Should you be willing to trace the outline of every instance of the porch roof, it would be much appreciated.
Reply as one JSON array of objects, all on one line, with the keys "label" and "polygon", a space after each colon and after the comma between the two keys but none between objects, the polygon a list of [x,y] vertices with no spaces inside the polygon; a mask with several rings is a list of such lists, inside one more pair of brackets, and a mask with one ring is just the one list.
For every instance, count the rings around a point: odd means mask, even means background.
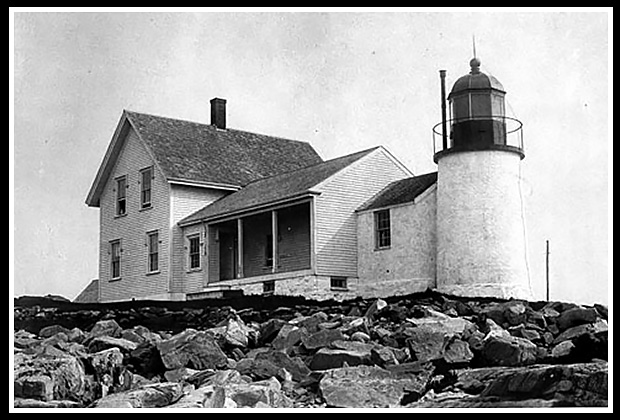
[{"label": "porch roof", "polygon": [[351,164],[380,147],[377,147],[323,162],[301,169],[257,180],[247,185],[243,188],[218,200],[183,219],[179,223],[180,227],[200,222],[213,220],[237,213],[241,213],[264,206],[298,198],[314,193],[312,188]]}]

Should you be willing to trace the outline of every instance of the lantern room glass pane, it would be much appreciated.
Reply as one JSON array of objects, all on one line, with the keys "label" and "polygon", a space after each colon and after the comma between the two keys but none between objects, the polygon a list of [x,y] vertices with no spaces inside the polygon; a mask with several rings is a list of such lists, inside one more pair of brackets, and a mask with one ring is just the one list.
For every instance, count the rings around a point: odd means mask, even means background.
[{"label": "lantern room glass pane", "polygon": [[489,93],[471,93],[471,97],[472,117],[487,117],[491,116],[491,101]]},{"label": "lantern room glass pane", "polygon": [[465,96],[456,97],[451,101],[452,107],[452,117],[456,120],[469,118],[469,99],[468,95],[463,95]]},{"label": "lantern room glass pane", "polygon": [[492,106],[492,115],[495,117],[504,117],[505,115],[504,100],[503,96],[494,94],[491,96]]}]

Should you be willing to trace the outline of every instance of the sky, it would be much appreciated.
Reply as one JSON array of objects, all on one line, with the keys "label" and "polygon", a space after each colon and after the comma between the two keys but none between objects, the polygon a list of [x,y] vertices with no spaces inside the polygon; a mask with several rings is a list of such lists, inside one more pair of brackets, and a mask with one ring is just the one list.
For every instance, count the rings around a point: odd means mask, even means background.
[{"label": "sky", "polygon": [[227,98],[228,127],[307,141],[327,160],[381,144],[416,174],[435,171],[431,128],[441,120],[439,69],[446,69],[448,90],[457,78],[469,72],[473,34],[482,71],[498,78],[506,89],[508,115],[523,122],[525,151],[522,170],[530,280],[535,299],[545,299],[545,240],[550,240],[550,299],[605,304],[610,300],[610,223],[611,171],[610,113],[612,30],[607,11],[498,12],[489,10],[438,12],[403,11],[313,12],[152,12],[40,13],[21,8],[13,13],[13,32],[10,41],[10,182],[12,214],[10,222],[10,296],[57,294],[73,299],[97,275],[99,210],[83,203],[124,109],[206,123],[210,122],[209,100],[214,97]]}]

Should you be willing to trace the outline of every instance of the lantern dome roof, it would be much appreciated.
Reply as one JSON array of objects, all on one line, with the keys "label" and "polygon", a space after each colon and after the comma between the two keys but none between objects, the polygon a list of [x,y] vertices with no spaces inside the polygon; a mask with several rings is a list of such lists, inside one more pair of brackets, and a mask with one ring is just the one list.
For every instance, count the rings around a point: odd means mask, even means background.
[{"label": "lantern dome roof", "polygon": [[479,68],[481,63],[478,58],[474,57],[470,62],[471,69],[470,73],[461,77],[455,82],[449,95],[449,98],[454,95],[464,91],[475,90],[486,90],[493,89],[505,93],[503,86],[495,77],[481,72]]}]

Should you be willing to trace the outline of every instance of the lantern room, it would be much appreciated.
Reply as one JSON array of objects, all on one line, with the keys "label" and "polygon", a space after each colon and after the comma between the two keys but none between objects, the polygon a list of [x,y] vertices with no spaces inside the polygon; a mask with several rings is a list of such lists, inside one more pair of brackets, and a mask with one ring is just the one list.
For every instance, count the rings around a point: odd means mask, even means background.
[{"label": "lantern room", "polygon": [[[521,124],[518,120],[505,116],[505,91],[501,83],[494,77],[481,72],[480,67],[481,61],[477,58],[473,58],[470,62],[471,69],[470,73],[456,80],[447,98],[449,115],[447,119],[445,113],[445,71],[441,71],[442,85],[442,95],[443,121],[433,129],[435,135],[439,134],[442,139],[440,147],[435,141],[435,162],[443,154],[450,152],[484,150],[504,150],[515,151],[523,156]],[[438,131],[441,123],[441,132]]]}]

